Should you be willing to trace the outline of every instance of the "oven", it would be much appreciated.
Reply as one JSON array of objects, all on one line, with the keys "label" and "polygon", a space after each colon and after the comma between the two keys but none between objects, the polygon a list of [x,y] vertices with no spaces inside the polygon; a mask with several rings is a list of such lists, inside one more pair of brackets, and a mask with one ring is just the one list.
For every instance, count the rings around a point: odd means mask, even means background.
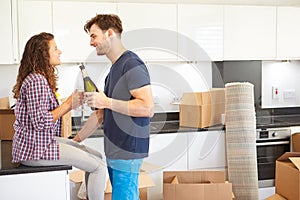
[{"label": "oven", "polygon": [[257,158],[258,184],[259,188],[267,187],[271,187],[275,186],[275,166],[277,158],[281,156],[284,153],[290,151],[290,142],[291,132],[290,128],[270,128],[266,129],[265,128],[261,129],[257,129],[256,142],[257,154]]}]

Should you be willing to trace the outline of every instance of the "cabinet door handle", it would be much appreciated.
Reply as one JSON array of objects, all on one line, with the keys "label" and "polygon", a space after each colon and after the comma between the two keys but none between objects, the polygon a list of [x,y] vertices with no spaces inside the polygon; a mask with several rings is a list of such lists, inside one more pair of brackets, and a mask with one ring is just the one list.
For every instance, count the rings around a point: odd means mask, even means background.
[{"label": "cabinet door handle", "polygon": [[256,143],[256,146],[266,146],[279,145],[290,144],[290,142],[288,141],[280,141],[278,142],[270,142]]}]

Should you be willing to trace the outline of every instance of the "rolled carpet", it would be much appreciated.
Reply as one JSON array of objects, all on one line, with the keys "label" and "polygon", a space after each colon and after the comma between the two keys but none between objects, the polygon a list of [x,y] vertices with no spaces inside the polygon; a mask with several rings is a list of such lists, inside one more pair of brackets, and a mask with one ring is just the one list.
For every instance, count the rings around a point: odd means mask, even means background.
[{"label": "rolled carpet", "polygon": [[246,83],[237,82],[235,83],[227,83],[225,86],[226,90],[225,95],[226,133],[226,147],[228,171],[228,178],[232,185],[234,194],[237,200],[258,200],[258,181],[257,168],[256,145],[256,122],[254,104],[253,84],[245,82]]}]

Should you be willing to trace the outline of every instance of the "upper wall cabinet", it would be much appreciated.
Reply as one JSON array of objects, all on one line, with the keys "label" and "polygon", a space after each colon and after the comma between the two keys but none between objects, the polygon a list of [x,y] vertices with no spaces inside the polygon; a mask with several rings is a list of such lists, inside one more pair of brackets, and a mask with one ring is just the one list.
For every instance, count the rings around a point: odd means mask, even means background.
[{"label": "upper wall cabinet", "polygon": [[11,1],[9,0],[3,0],[5,1],[1,1],[0,12],[0,25],[1,23],[0,36],[1,34],[0,41],[1,45],[0,52],[0,64],[11,64],[15,62],[13,50],[13,36],[12,17],[12,12]]},{"label": "upper wall cabinet", "polygon": [[51,2],[47,1],[39,1],[31,0],[33,1],[23,0],[19,0],[18,3],[18,18],[19,48],[19,53],[20,59],[21,59],[26,43],[32,36],[41,32],[47,32],[52,33],[52,7]]},{"label": "upper wall cabinet", "polygon": [[300,58],[300,8],[296,7],[278,7],[277,10],[277,59],[295,59],[299,60]]},{"label": "upper wall cabinet", "polygon": [[118,3],[118,13],[122,21],[124,30],[123,39],[126,48],[133,50],[135,52],[145,60],[177,60],[177,8],[176,4],[167,4],[133,3]]},{"label": "upper wall cabinet", "polygon": [[84,31],[84,27],[85,23],[97,14],[105,14],[103,13],[115,14],[117,9],[116,3],[108,3],[86,2],[67,2],[53,1],[53,31],[55,35],[57,44],[62,51],[61,58],[62,62],[89,62],[108,61],[105,56],[98,57],[96,53],[95,47],[90,46],[90,36]]},{"label": "upper wall cabinet", "polygon": [[254,60],[275,59],[276,55],[276,7],[256,6],[224,6],[224,60]]},{"label": "upper wall cabinet", "polygon": [[179,58],[189,60],[195,61],[200,60],[209,60],[218,61],[223,60],[223,6],[213,5],[200,5],[182,4],[178,4],[178,48]]}]

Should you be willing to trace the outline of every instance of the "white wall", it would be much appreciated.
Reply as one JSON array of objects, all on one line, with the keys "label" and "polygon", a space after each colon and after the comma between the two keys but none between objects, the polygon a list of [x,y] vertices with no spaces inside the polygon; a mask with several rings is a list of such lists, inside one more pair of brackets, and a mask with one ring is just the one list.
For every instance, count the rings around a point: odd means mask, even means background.
[{"label": "white wall", "polygon": [[[178,102],[184,92],[199,91],[205,91],[212,87],[212,71],[211,62],[188,63],[184,62],[150,62],[152,63],[147,63],[153,87],[153,94],[155,98],[155,112],[166,112],[179,111],[179,105],[175,103]],[[63,64],[58,67],[58,76],[59,74],[58,86],[61,97],[67,97],[76,89],[83,89],[83,84],[79,66],[78,64]],[[16,81],[16,78],[18,70],[18,65],[7,65],[9,66],[2,65],[0,68],[1,72],[0,77],[0,97],[12,96],[11,90]],[[100,89],[103,89],[105,77],[109,71],[110,65],[109,63],[86,63],[86,68],[92,80],[94,80]],[[74,116],[80,116],[82,110],[78,109],[71,114]],[[91,110],[87,109],[85,111],[85,115],[89,114]]]},{"label": "white wall", "polygon": [[0,72],[1,70],[0,77],[0,98],[8,96],[12,96],[11,95],[12,88],[16,81],[16,78],[18,70],[18,65],[0,65]]},{"label": "white wall", "polygon": [[[300,61],[280,62],[282,61],[263,61],[262,64],[262,107],[266,108],[295,107],[300,106],[300,89],[299,85],[300,65]],[[273,93],[273,88],[278,87],[278,94],[275,99]]]}]

